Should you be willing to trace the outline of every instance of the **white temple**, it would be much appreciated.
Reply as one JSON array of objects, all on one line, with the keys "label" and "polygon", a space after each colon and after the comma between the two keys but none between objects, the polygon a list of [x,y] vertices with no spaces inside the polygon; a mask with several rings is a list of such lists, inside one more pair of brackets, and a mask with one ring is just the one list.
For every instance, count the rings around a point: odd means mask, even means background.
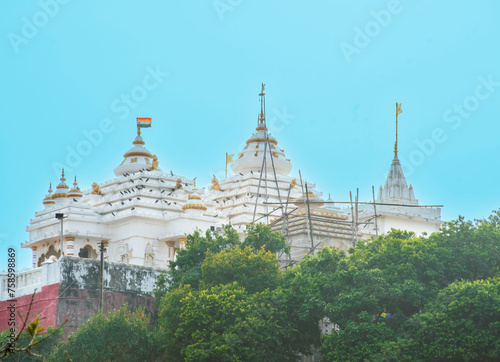
[{"label": "white temple", "polygon": [[[385,205],[376,205],[377,223],[373,222],[373,205],[360,205],[357,222],[367,221],[367,227],[352,228],[350,209],[341,209],[335,206],[330,198],[326,202],[312,184],[302,185],[298,177],[291,175],[292,164],[274,137],[268,133],[265,120],[264,89],[261,90],[261,108],[256,130],[248,139],[244,148],[231,165],[233,174],[220,181],[213,177],[211,190],[196,188],[195,179],[163,171],[156,156],[147,149],[139,128],[132,147],[123,156],[123,160],[114,170],[114,177],[106,181],[93,183],[92,189],[81,192],[75,177],[72,189],[67,185],[63,169],[60,181],[53,194],[51,186],[43,202],[44,208],[36,213],[28,226],[29,240],[21,246],[33,249],[32,267],[40,266],[48,257],[63,255],[95,259],[99,253],[98,244],[102,241],[107,242],[107,261],[166,268],[169,261],[174,260],[176,252],[185,247],[186,235],[197,229],[218,231],[223,224],[232,224],[243,237],[246,225],[254,221],[272,225],[275,230],[283,231],[292,249],[290,260],[297,260],[326,246],[334,247],[346,250],[353,245],[353,232],[358,239],[382,234],[393,228],[412,230],[418,233],[438,231],[441,222],[439,208],[420,208],[415,198],[412,186],[408,187],[396,152],[386,183],[380,190],[377,202]],[[64,214],[61,244],[61,223],[55,216],[56,212]]]},{"label": "white temple", "polygon": [[[384,186],[380,186],[376,203],[375,208],[370,205],[360,205],[358,213],[358,222],[366,222],[360,233],[360,237],[365,239],[372,236],[377,236],[385,233],[392,229],[398,229],[412,231],[418,235],[427,234],[438,231],[442,224],[441,217],[441,209],[438,207],[433,207],[421,206],[415,197],[412,185],[408,186],[399,160],[397,154],[397,140],[394,151],[394,157]],[[376,210],[377,218],[374,217]]]}]

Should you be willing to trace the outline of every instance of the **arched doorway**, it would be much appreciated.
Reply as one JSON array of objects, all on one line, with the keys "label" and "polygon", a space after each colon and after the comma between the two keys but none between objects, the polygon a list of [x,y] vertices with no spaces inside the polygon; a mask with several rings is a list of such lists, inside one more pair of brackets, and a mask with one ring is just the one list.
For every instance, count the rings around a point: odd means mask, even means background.
[{"label": "arched doorway", "polygon": [[78,254],[79,257],[82,258],[93,259],[97,259],[97,253],[90,245],[86,245],[82,248],[81,248]]},{"label": "arched doorway", "polygon": [[47,259],[49,259],[51,256],[55,256],[58,260],[61,254],[60,251],[56,251],[53,245],[51,245],[46,253],[42,254],[38,260],[37,266],[40,267],[43,262]]}]

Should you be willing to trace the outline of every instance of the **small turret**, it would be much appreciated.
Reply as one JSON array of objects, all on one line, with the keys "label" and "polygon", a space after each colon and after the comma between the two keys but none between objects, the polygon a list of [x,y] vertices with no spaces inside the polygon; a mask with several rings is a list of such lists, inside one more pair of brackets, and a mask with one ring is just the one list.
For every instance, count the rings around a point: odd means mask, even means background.
[{"label": "small turret", "polygon": [[49,187],[48,194],[47,194],[43,201],[45,208],[47,208],[55,204],[55,201],[53,200],[52,191],[53,193],[51,186],[51,182]]},{"label": "small turret", "polygon": [[54,194],[52,197],[55,200],[56,204],[59,203],[66,202],[68,199],[68,192],[69,188],[67,184],[65,182],[66,180],[64,174],[64,167],[62,170],[62,176],[60,180],[61,181],[58,185]]},{"label": "small turret", "polygon": [[73,187],[68,193],[68,197],[78,201],[78,199],[83,197],[83,195],[77,184],[76,175],[75,177]]},{"label": "small turret", "polygon": [[193,193],[188,197],[188,201],[182,207],[183,211],[187,213],[191,213],[201,214],[207,210],[207,206],[202,202],[201,198],[197,193]]}]

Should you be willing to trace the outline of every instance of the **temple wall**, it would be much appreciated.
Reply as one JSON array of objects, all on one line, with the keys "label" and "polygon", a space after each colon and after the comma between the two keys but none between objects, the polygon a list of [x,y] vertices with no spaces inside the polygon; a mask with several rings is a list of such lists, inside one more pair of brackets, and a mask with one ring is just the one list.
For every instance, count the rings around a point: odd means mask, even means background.
[{"label": "temple wall", "polygon": [[[68,320],[64,328],[66,332],[71,332],[98,311],[99,293],[100,288],[99,277],[99,260],[82,259],[73,257],[65,257],[52,264],[44,264],[41,268],[42,275],[41,280],[35,279],[37,290],[32,308],[34,314],[40,311],[46,319],[42,322],[42,326],[58,325]],[[131,311],[139,306],[145,307],[146,311],[153,315],[154,298],[152,293],[157,276],[161,273],[162,269],[138,266],[120,263],[105,263],[104,280],[104,312],[122,307],[127,302]],[[0,302],[0,330],[7,329],[10,312],[9,307],[13,303],[4,296]],[[27,312],[32,293],[29,285],[22,288],[28,292],[24,295],[16,294],[16,311]],[[5,276],[0,276],[2,284]],[[16,321],[20,322],[18,316]]]}]

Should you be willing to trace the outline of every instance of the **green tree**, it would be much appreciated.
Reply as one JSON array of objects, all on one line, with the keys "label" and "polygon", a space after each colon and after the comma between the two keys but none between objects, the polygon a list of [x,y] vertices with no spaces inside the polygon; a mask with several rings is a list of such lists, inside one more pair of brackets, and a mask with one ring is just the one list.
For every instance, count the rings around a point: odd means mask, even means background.
[{"label": "green tree", "polygon": [[409,334],[412,338],[414,345],[412,350],[416,358],[427,360],[500,361],[500,277],[484,280],[455,282],[441,291],[434,302],[430,303],[425,310],[415,315],[409,323]]},{"label": "green tree", "polygon": [[389,233],[369,242],[359,242],[355,248],[351,250],[349,261],[350,264],[360,270],[380,271],[380,276],[387,284],[387,297],[384,302],[384,307],[399,315],[410,316],[418,311],[430,300],[435,297],[438,291],[448,284],[444,276],[446,266],[441,257],[442,252],[435,240],[423,237],[417,237],[411,232],[393,230]]},{"label": "green tree", "polygon": [[105,315],[99,313],[93,316],[84,324],[80,325],[76,331],[69,335],[67,342],[60,342],[56,347],[50,357],[50,361],[67,361],[66,353],[72,360],[79,361],[83,360],[100,361],[149,361],[160,360],[161,355],[160,340],[150,325],[149,315],[145,314],[144,309],[139,309],[134,312],[129,312],[126,305],[119,310],[114,310]]},{"label": "green tree", "polygon": [[189,295],[196,295],[198,291],[192,289],[190,285],[181,285],[172,289],[161,298],[159,311],[158,326],[158,334],[164,343],[164,347],[169,361],[182,361],[182,346],[188,342],[190,337],[186,335],[183,335],[183,331],[180,327],[182,320],[183,299]]},{"label": "green tree", "polygon": [[[289,307],[289,302],[296,298],[296,291],[283,287],[281,275],[276,255],[255,237],[258,233],[265,234],[276,240],[268,227],[250,228],[249,234],[252,239],[246,243],[209,250],[206,239],[202,241],[207,248],[203,250],[204,257],[200,266],[201,277],[196,285],[183,284],[170,288],[161,300],[159,315],[159,331],[166,343],[167,353],[172,361],[186,360],[199,361],[244,361],[267,360],[271,361],[296,360],[299,352],[309,353],[312,339],[304,333],[307,328],[312,328],[316,333],[315,343],[319,341],[318,321],[298,318],[295,310]],[[260,247],[256,250],[254,244]]]},{"label": "green tree", "polygon": [[208,289],[195,291],[188,287],[182,286],[165,295],[163,307],[160,312],[160,322],[167,338],[172,338],[168,343],[168,354],[172,361],[184,360],[189,361],[284,361],[297,359],[297,347],[292,341],[299,339],[299,334],[283,310],[283,305],[278,306],[273,298],[274,294],[268,290],[264,292],[251,294],[235,283],[215,286]]},{"label": "green tree", "polygon": [[263,248],[267,251],[277,254],[290,252],[290,248],[287,244],[285,236],[279,232],[273,231],[271,227],[261,223],[257,224],[248,224],[246,227],[246,236],[242,244],[244,246],[248,246],[252,247],[256,250]]},{"label": "green tree", "polygon": [[[167,288],[163,288],[163,290],[175,288],[182,284],[188,284],[197,289],[202,276],[201,271],[201,265],[205,259],[207,251],[214,253],[218,253],[219,251],[228,249],[240,243],[239,237],[236,231],[229,225],[224,225],[222,234],[220,234],[207,230],[204,237],[200,230],[195,230],[192,234],[187,235],[186,248],[177,252],[176,260],[170,263],[170,278]],[[161,297],[162,286],[158,285],[158,290],[157,297]]]},{"label": "green tree", "polygon": [[204,261],[208,252],[215,254],[223,250],[228,250],[239,245],[252,247],[255,252],[258,252],[261,248],[272,253],[283,252],[288,252],[288,248],[285,237],[279,232],[272,231],[271,227],[261,224],[247,226],[245,239],[241,243],[237,231],[230,225],[224,225],[222,234],[207,230],[203,236],[200,230],[197,230],[191,234],[187,235],[186,248],[177,253],[176,260],[170,263],[170,272],[168,281],[163,281],[157,282],[157,291],[155,295],[158,298],[164,295],[165,291],[169,289],[175,288],[182,284],[188,284],[197,289],[202,278],[201,265]]},{"label": "green tree", "polygon": [[[436,299],[441,290],[461,278],[472,280],[498,275],[500,242],[498,226],[491,222],[466,223],[462,217],[449,223],[445,223],[441,231],[428,237],[417,237],[412,233],[396,230],[368,242],[359,242],[344,259],[331,257],[337,253],[323,250],[317,257],[307,259],[300,265],[302,272],[309,269],[305,276],[309,284],[320,286],[315,294],[324,304],[324,314],[340,328],[324,337],[321,352],[326,361],[346,358],[376,360],[400,360],[430,357],[419,355],[410,331],[411,318]],[[386,312],[390,313],[391,319],[380,318]],[[454,343],[459,348],[458,338]],[[320,269],[330,271],[321,273]]]},{"label": "green tree", "polygon": [[[463,217],[459,217],[458,219],[444,224],[441,232],[431,235],[430,239],[437,244],[439,251],[439,255],[445,267],[444,269],[445,285],[449,284],[457,280],[464,279],[471,280],[484,279],[498,275],[500,271],[500,227],[493,221],[490,222],[485,220],[475,224],[470,221],[465,221]],[[494,219],[498,216],[494,214],[487,219]]]},{"label": "green tree", "polygon": [[376,361],[397,360],[394,357],[399,356],[398,348],[393,352],[393,344],[395,332],[383,323],[373,323],[373,316],[366,312],[362,312],[354,319],[346,323],[343,328],[337,330],[333,330],[331,334],[325,335],[322,340],[321,355],[323,361],[361,361],[365,360]]},{"label": "green tree", "polygon": [[221,284],[229,284],[236,281],[240,286],[246,289],[248,293],[254,293],[263,291],[268,288],[273,289],[279,284],[279,267],[277,263],[276,255],[268,251],[266,252],[263,247],[256,251],[250,246],[243,248],[236,246],[229,250],[220,252],[215,254],[209,251],[207,252],[205,260],[202,265],[202,284],[204,288],[215,286]]}]

